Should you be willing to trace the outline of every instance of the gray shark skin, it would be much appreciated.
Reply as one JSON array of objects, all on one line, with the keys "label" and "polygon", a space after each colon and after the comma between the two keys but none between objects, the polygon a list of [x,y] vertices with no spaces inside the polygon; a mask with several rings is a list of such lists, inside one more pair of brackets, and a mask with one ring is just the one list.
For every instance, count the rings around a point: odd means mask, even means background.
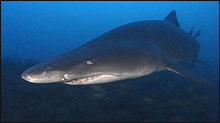
[{"label": "gray shark skin", "polygon": [[40,63],[30,68],[23,72],[22,78],[31,83],[47,83],[60,82],[71,85],[79,85],[98,84],[139,77],[163,70],[170,70],[182,75],[197,82],[202,82],[204,81],[194,76],[182,66],[176,64],[177,61],[189,60],[201,62],[197,57],[200,47],[196,38],[200,35],[193,36],[192,33],[187,33],[180,28],[176,15],[176,11],[174,10],[163,20],[150,20],[134,22],[120,26],[105,33],[85,44],[71,51]]}]

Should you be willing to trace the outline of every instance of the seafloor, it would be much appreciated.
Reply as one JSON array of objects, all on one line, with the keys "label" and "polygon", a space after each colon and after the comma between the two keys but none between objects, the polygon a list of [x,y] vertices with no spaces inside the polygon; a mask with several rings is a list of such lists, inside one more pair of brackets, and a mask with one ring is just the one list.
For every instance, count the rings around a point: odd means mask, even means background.
[{"label": "seafloor", "polygon": [[[208,121],[219,121],[219,98],[218,89],[209,88],[205,86],[195,83],[178,75],[169,71],[164,71],[152,74],[148,76],[139,78],[138,79],[128,80],[105,84],[85,86],[71,86],[63,84],[32,84],[22,80],[20,76],[23,71],[38,62],[34,60],[30,60],[24,61],[17,59],[3,58],[1,66],[1,115],[2,121],[12,122],[17,121],[17,122],[46,121],[51,121],[55,122],[64,121],[141,121]],[[217,71],[216,74],[211,74],[204,72],[206,76],[216,76],[216,83],[219,83],[219,76]]]}]

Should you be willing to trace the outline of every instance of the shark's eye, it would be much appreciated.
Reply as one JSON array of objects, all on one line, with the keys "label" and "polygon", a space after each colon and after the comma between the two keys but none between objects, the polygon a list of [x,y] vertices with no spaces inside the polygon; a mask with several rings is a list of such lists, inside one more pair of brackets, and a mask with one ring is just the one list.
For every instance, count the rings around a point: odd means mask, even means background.
[{"label": "shark's eye", "polygon": [[92,60],[87,60],[86,63],[87,65],[91,65],[95,62]]}]

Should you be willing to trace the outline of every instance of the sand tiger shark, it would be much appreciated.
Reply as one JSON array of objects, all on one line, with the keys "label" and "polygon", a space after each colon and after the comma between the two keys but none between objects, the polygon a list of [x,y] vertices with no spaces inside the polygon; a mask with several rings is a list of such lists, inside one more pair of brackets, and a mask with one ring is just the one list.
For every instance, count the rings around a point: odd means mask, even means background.
[{"label": "sand tiger shark", "polygon": [[193,36],[192,31],[186,32],[181,29],[176,15],[176,11],[172,10],[164,20],[148,20],[129,23],[113,29],[99,36],[85,44],[68,52],[42,62],[30,68],[23,72],[22,78],[31,83],[48,83],[61,82],[70,85],[79,85],[98,84],[140,77],[162,70],[169,70],[188,78],[196,82],[205,82],[199,78],[192,75],[192,73],[182,66],[176,63],[180,61],[189,60],[196,62],[203,62],[197,59],[198,53],[200,50],[200,46],[196,38],[200,35],[200,30]]}]

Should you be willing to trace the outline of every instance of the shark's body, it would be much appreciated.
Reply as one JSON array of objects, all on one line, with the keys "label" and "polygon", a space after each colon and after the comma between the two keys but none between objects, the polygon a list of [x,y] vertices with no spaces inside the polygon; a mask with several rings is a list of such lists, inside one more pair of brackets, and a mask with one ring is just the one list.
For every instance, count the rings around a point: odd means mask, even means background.
[{"label": "shark's body", "polygon": [[180,29],[178,21],[176,17],[176,12],[172,11],[164,20],[152,20],[135,22],[124,25],[109,31],[87,43],[69,52],[43,62],[26,70],[22,75],[23,78],[28,81],[34,83],[42,83],[61,82],[72,85],[97,84],[132,78],[140,77],[155,72],[166,69],[171,70],[184,76],[196,81],[201,81],[200,79],[193,76],[181,66],[177,66],[176,62],[185,60],[200,61],[196,59],[199,51],[199,45],[196,40],[198,32],[196,37]]}]

